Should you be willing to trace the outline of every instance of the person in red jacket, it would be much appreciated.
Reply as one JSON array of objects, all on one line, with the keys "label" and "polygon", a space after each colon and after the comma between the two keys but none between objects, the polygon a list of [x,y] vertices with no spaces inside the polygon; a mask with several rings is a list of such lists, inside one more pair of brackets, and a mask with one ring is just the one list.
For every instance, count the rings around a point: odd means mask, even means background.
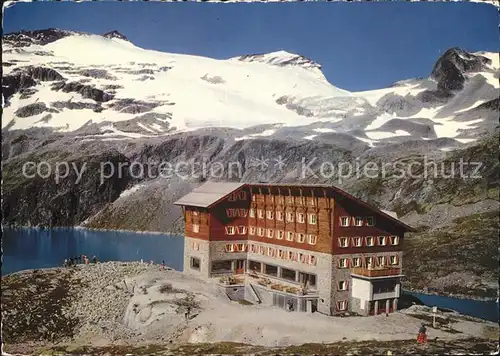
[{"label": "person in red jacket", "polygon": [[417,342],[420,343],[426,343],[427,341],[426,328],[424,324],[422,324],[419,330],[419,332],[417,338]]}]

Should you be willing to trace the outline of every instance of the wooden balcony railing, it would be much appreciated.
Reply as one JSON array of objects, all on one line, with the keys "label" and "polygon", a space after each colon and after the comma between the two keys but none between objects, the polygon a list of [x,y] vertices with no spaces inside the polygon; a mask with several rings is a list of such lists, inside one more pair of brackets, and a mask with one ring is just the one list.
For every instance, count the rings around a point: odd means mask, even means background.
[{"label": "wooden balcony railing", "polygon": [[395,276],[400,275],[402,271],[401,270],[400,268],[377,268],[369,269],[367,268],[357,267],[352,269],[352,274],[354,274],[369,277],[376,277]]}]

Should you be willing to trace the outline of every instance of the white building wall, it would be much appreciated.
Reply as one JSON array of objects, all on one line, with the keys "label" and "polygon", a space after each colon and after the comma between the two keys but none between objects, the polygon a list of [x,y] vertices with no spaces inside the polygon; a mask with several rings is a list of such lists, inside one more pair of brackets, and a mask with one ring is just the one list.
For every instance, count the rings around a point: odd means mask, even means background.
[{"label": "white building wall", "polygon": [[371,300],[372,295],[373,291],[373,286],[371,282],[370,281],[352,277],[351,293],[353,298],[357,298],[363,301]]}]

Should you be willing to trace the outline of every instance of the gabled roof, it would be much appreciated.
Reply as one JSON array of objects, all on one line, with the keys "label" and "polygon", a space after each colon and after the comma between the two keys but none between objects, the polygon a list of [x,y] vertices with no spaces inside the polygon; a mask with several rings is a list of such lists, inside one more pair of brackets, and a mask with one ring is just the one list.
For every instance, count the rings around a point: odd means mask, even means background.
[{"label": "gabled roof", "polygon": [[216,182],[206,182],[206,183],[194,189],[194,190],[175,202],[174,205],[179,205],[199,207],[207,208],[213,205],[234,191],[244,186],[246,184],[242,183]]}]

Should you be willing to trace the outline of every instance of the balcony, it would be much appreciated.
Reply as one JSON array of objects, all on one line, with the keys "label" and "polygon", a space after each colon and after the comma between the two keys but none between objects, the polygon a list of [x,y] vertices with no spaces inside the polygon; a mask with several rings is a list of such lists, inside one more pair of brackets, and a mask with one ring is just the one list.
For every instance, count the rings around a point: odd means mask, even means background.
[{"label": "balcony", "polygon": [[395,277],[399,277],[403,276],[401,268],[375,268],[369,269],[367,268],[357,267],[352,269],[351,274],[354,275],[371,278],[380,278]]}]

